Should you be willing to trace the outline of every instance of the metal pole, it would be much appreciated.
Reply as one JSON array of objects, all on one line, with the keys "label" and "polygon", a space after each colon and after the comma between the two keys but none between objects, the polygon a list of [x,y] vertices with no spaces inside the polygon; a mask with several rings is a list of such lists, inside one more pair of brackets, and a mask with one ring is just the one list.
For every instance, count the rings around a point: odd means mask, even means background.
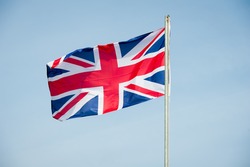
[{"label": "metal pole", "polygon": [[170,17],[169,15],[165,17],[165,107],[164,130],[164,167],[169,167],[169,107],[170,89],[170,52],[169,48],[170,44]]}]

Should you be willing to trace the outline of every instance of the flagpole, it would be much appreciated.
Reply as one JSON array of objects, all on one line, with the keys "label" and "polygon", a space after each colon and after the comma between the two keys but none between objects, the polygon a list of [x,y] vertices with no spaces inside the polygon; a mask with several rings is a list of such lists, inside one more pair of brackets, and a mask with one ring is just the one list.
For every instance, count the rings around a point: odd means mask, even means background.
[{"label": "flagpole", "polygon": [[170,17],[169,15],[165,17],[165,102],[164,125],[164,167],[169,167],[169,108],[170,90],[170,47],[169,49],[170,43]]}]

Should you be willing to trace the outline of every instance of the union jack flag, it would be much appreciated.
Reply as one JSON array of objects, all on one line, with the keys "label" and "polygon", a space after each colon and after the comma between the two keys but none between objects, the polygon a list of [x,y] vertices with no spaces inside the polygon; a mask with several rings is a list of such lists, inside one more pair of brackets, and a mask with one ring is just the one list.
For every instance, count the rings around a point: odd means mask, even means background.
[{"label": "union jack flag", "polygon": [[165,28],[161,29],[136,37],[126,41],[101,45],[91,48],[78,49],[70,53],[47,64],[47,73],[48,81],[51,97],[52,114],[54,118],[62,121],[73,118],[95,115],[99,115],[114,111],[140,103],[152,99],[159,97],[164,95],[164,84],[165,86],[164,72],[165,68],[164,63],[164,58]]}]

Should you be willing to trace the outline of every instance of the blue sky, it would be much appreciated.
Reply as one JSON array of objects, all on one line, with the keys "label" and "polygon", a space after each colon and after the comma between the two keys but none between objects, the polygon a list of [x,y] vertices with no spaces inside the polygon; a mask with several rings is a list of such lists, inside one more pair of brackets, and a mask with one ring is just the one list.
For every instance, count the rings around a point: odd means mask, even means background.
[{"label": "blue sky", "polygon": [[171,18],[171,56],[172,80],[170,118],[170,167],[223,167],[245,167],[250,166],[249,156],[250,152],[250,101],[250,30],[250,2],[246,0],[220,0],[202,1],[194,0],[186,1],[182,0],[168,1],[158,0],[96,1],[36,1],[0,0],[0,21],[1,87],[0,156],[0,167],[7,167],[81,166],[96,167],[136,167],[140,166],[149,167],[163,167],[163,113],[164,97],[105,115],[71,120],[64,122],[55,121],[51,116],[49,90],[48,90],[45,64],[76,49],[119,41],[123,41],[144,33],[164,27],[164,16],[169,14]]}]

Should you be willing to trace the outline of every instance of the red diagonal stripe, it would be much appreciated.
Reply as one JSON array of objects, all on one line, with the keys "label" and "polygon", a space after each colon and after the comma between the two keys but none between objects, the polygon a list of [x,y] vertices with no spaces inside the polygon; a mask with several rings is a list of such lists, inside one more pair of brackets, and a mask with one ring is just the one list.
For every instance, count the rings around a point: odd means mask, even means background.
[{"label": "red diagonal stripe", "polygon": [[60,62],[60,59],[62,58],[59,58],[55,60],[54,61],[51,68],[55,68]]},{"label": "red diagonal stripe", "polygon": [[70,58],[68,58],[65,60],[63,61],[66,62],[80,66],[85,68],[90,67],[94,66],[93,65],[79,60],[69,57]]},{"label": "red diagonal stripe", "polygon": [[165,29],[162,29],[156,37],[142,50],[131,60],[135,60],[141,57],[142,55],[143,57],[143,55],[152,44],[152,43],[156,42],[155,41],[161,34]]},{"label": "red diagonal stripe", "polygon": [[129,84],[131,85],[126,86],[126,88],[140,92],[144,94],[145,94],[155,97],[159,97],[164,95],[164,94],[154,91],[141,87],[134,84]]},{"label": "red diagonal stripe", "polygon": [[78,102],[85,96],[88,94],[86,92],[82,92],[84,93],[81,93],[78,95],[70,102],[59,112],[55,115],[53,117],[56,119],[58,119],[62,116],[69,110]]}]

